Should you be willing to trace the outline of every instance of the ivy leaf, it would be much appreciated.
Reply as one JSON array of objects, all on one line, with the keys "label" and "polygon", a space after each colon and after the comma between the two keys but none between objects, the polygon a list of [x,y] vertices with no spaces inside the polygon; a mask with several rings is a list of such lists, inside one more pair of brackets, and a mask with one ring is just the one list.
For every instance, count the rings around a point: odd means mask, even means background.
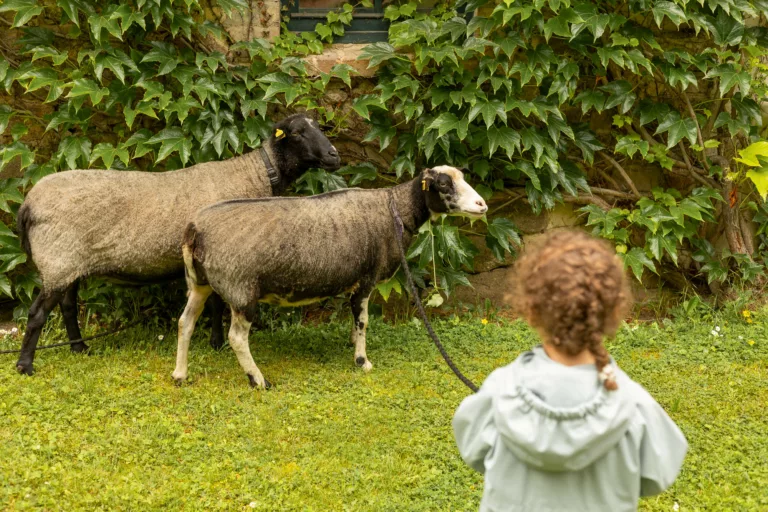
[{"label": "ivy leaf", "polygon": [[171,154],[178,150],[182,165],[186,165],[191,155],[192,143],[189,137],[183,133],[180,128],[175,127],[164,129],[149,140],[146,144],[153,144],[162,143],[155,163],[158,163],[166,158]]},{"label": "ivy leaf", "polygon": [[676,87],[679,83],[681,86],[681,90],[685,91],[690,86],[698,87],[698,82],[694,74],[685,67],[672,66],[668,64],[661,65],[661,70],[663,74],[667,79],[668,82],[672,87]]},{"label": "ivy leaf", "polygon": [[[266,75],[257,81],[263,84],[269,84],[265,90],[264,99],[268,99],[279,93],[283,93],[288,104],[292,103],[299,93],[299,89],[296,85],[292,76],[283,72],[277,72]],[[216,89],[214,88],[213,92],[216,93]]]},{"label": "ivy leaf", "polygon": [[523,146],[526,151],[534,150],[534,164],[536,167],[540,167],[541,159],[542,158],[546,142],[544,137],[534,128],[527,128],[520,130],[520,134]]},{"label": "ivy leaf", "polygon": [[597,139],[592,131],[587,128],[582,128],[575,132],[575,139],[573,142],[582,152],[583,158],[591,165],[594,159],[594,152],[603,149],[603,147]]},{"label": "ivy leaf", "polygon": [[510,241],[519,247],[522,247],[522,241],[513,222],[506,218],[498,217],[489,222],[487,229],[486,244],[492,251],[497,260],[503,262],[507,252],[514,254],[516,252],[514,246],[510,245]]},{"label": "ivy leaf", "polygon": [[691,144],[695,144],[697,137],[697,130],[695,121],[690,118],[681,119],[680,114],[676,111],[671,111],[663,121],[659,125],[655,133],[656,134],[667,132],[668,138],[668,142],[667,147],[668,149],[678,144],[684,137],[688,139]]},{"label": "ivy leaf", "polygon": [[0,105],[0,135],[2,135],[6,129],[10,122],[10,120],[15,114],[14,110],[10,106],[6,105]]},{"label": "ivy leaf", "polygon": [[139,9],[133,9],[127,4],[122,4],[110,15],[110,20],[120,19],[121,23],[121,33],[123,34],[135,23],[145,30],[146,30],[146,24],[145,22],[146,12]]},{"label": "ivy leaf", "polygon": [[742,96],[746,96],[749,92],[751,84],[751,77],[749,73],[745,71],[738,72],[733,64],[722,64],[709,71],[706,76],[707,78],[716,77],[720,77],[719,90],[721,98],[734,87],[737,85]]},{"label": "ivy leaf", "polygon": [[150,44],[154,47],[142,58],[141,62],[158,62],[160,65],[157,74],[162,75],[170,73],[177,67],[179,60],[176,54],[176,49],[168,43],[157,41],[152,41]]},{"label": "ivy leaf", "polygon": [[226,16],[232,17],[232,14],[235,10],[241,13],[245,12],[249,7],[249,2],[246,0],[217,0],[218,6],[228,15]]},{"label": "ivy leaf", "polygon": [[43,11],[43,7],[35,0],[5,0],[1,6],[0,4],[0,12],[15,11],[16,13],[12,24],[12,28],[20,27],[27,23],[29,20],[38,15]]},{"label": "ivy leaf", "polygon": [[386,106],[382,104],[380,97],[375,95],[364,95],[357,98],[353,103],[353,109],[362,117],[367,120],[370,120],[370,115],[369,108],[373,106],[379,109],[386,110]]},{"label": "ivy leaf", "polygon": [[66,163],[67,169],[78,169],[77,163],[79,159],[86,164],[89,162],[91,150],[91,141],[85,137],[79,136],[70,136],[61,140],[57,152],[57,156],[60,162],[63,159]]},{"label": "ivy leaf", "polygon": [[768,168],[763,167],[758,169],[752,168],[746,172],[747,177],[753,182],[759,193],[765,201],[768,196]]},{"label": "ivy leaf", "polygon": [[558,15],[549,19],[544,25],[544,31],[545,39],[548,41],[553,34],[564,38],[568,38],[572,35],[571,30],[571,24],[576,24],[581,23],[584,21],[574,9],[566,8],[559,11]]},{"label": "ivy leaf", "polygon": [[488,157],[492,156],[498,147],[503,148],[511,160],[514,155],[516,149],[519,154],[521,151],[521,136],[513,129],[505,126],[499,127],[494,125],[489,128],[487,132],[488,148]]},{"label": "ivy leaf", "polygon": [[117,156],[126,165],[129,163],[130,157],[127,149],[121,148],[116,148],[108,143],[99,143],[94,147],[89,160],[89,165],[91,165],[100,158],[101,158],[107,169],[112,168],[112,164]]},{"label": "ivy leaf", "polygon": [[190,96],[185,96],[170,103],[169,104],[164,111],[166,121],[168,121],[171,116],[171,114],[176,113],[180,123],[184,123],[185,119],[188,117],[190,110],[201,107],[200,103],[194,98]]},{"label": "ivy leaf", "polygon": [[661,261],[664,251],[666,251],[672,259],[676,266],[677,265],[678,257],[677,259],[676,241],[665,235],[660,231],[652,234],[650,233],[646,233],[648,247],[651,253],[657,260]]},{"label": "ivy leaf", "polygon": [[600,47],[597,51],[601,64],[607,68],[611,60],[612,61],[621,68],[625,68],[625,58],[627,55],[626,51],[620,47]]},{"label": "ivy leaf", "polygon": [[12,299],[14,298],[11,289],[11,285],[9,280],[6,274],[0,274],[0,292]]},{"label": "ivy leaf", "polygon": [[622,80],[617,80],[599,88],[602,90],[609,93],[609,96],[605,104],[605,108],[608,109],[618,106],[620,113],[626,113],[634,104],[637,97],[632,90],[632,86],[629,82]]},{"label": "ivy leaf", "polygon": [[122,41],[122,33],[116,19],[112,17],[115,10],[114,8],[105,10],[102,14],[94,14],[88,17],[88,24],[89,24],[93,39],[98,43],[102,43],[102,33],[103,29],[107,29],[110,34]]},{"label": "ivy leaf", "polygon": [[99,81],[103,83],[102,78],[104,69],[110,69],[115,76],[120,82],[125,83],[125,73],[122,62],[115,57],[106,55],[100,55],[95,59],[94,66],[94,73]]},{"label": "ivy leaf", "polygon": [[644,250],[638,247],[634,247],[625,254],[619,253],[618,254],[626,267],[630,267],[638,281],[642,282],[642,277],[644,266],[656,274],[656,269],[653,261],[648,258],[645,253]]},{"label": "ivy leaf", "polygon": [[595,5],[590,3],[581,3],[574,6],[574,10],[579,17],[583,19],[583,23],[576,23],[571,26],[571,33],[572,39],[576,38],[586,27],[593,34],[593,42],[602,36],[609,22],[609,16],[606,14],[599,14]]},{"label": "ivy leaf", "polygon": [[348,64],[337,64],[332,67],[330,71],[331,75],[339,78],[349,87],[351,87],[351,81],[350,74],[360,74],[357,70]]},{"label": "ivy leaf", "polygon": [[375,67],[383,62],[393,59],[404,59],[405,57],[397,53],[394,47],[390,43],[384,42],[378,42],[364,47],[357,60],[369,59],[368,69]]},{"label": "ivy leaf", "polygon": [[638,110],[640,114],[639,124],[642,126],[654,121],[661,121],[668,115],[671,109],[667,103],[655,103],[645,99],[641,101]]},{"label": "ivy leaf", "polygon": [[614,152],[626,154],[628,157],[632,158],[635,153],[638,152],[644,157],[646,156],[649,150],[649,144],[647,141],[643,141],[638,135],[623,136],[618,140]]},{"label": "ivy leaf", "polygon": [[133,158],[136,159],[141,157],[148,153],[154,151],[150,144],[148,144],[149,140],[154,136],[148,129],[141,129],[133,134],[131,137],[122,144],[122,148],[129,148],[135,145],[135,148]]},{"label": "ivy leaf", "polygon": [[139,114],[144,114],[157,120],[157,116],[153,107],[154,102],[141,100],[134,109],[128,106],[124,107],[123,112],[126,123],[129,128],[131,128],[136,116]]},{"label": "ivy leaf", "polygon": [[398,295],[402,294],[402,290],[401,285],[397,277],[394,276],[389,279],[385,281],[378,283],[376,287],[383,299],[387,302],[390,295],[393,290],[397,292]]},{"label": "ivy leaf", "polygon": [[746,97],[742,97],[735,96],[730,98],[730,103],[733,110],[741,121],[747,124],[754,124],[758,126],[762,126],[762,113],[761,109],[753,99]]},{"label": "ivy leaf", "polygon": [[589,90],[585,90],[573,99],[574,103],[581,103],[582,111],[585,115],[593,107],[599,114],[604,108],[606,98],[604,94],[598,91]]},{"label": "ivy leaf", "polygon": [[427,130],[437,129],[438,133],[438,137],[442,137],[446,134],[452,131],[456,131],[460,141],[466,138],[468,130],[468,119],[460,120],[458,119],[455,114],[448,112],[443,112],[436,118],[432,122],[427,128]]},{"label": "ivy leaf", "polygon": [[712,33],[714,42],[718,45],[722,47],[738,45],[741,41],[744,33],[744,25],[740,21],[729,15],[723,9],[719,9],[718,14],[712,27]]},{"label": "ivy leaf", "polygon": [[305,172],[296,182],[297,185],[301,185],[313,195],[322,192],[327,192],[347,188],[346,183],[342,177],[321,169],[315,169]]},{"label": "ivy leaf", "polygon": [[545,70],[549,70],[550,65],[558,63],[558,59],[549,45],[541,43],[534,48],[527,50],[526,55],[528,59],[528,66],[531,71],[538,66]]},{"label": "ivy leaf", "polygon": [[668,1],[660,1],[655,3],[654,7],[651,9],[658,27],[661,28],[664,16],[668,17],[678,28],[681,22],[682,23],[686,21],[686,16],[684,11],[675,3]]},{"label": "ivy leaf", "polygon": [[93,80],[87,79],[77,79],[71,83],[72,87],[66,98],[75,98],[83,96],[89,96],[93,105],[97,105],[103,98],[109,94],[109,89],[99,87]]},{"label": "ivy leaf", "polygon": [[345,175],[351,175],[349,185],[354,187],[364,181],[374,181],[378,176],[377,168],[368,162],[361,163],[361,164],[345,166],[335,172],[336,174]]},{"label": "ivy leaf", "polygon": [[27,92],[32,92],[44,87],[51,87],[60,82],[58,73],[51,68],[36,68],[24,74],[23,79],[32,78],[29,83],[27,83],[25,87]]},{"label": "ivy leaf", "polygon": [[57,49],[47,46],[38,46],[24,53],[32,53],[31,63],[39,59],[50,57],[54,64],[54,65],[58,66],[64,63],[68,59],[68,54],[59,52]]},{"label": "ivy leaf", "polygon": [[740,157],[735,159],[736,161],[751,167],[760,167],[764,165],[759,159],[761,157],[768,160],[768,141],[758,141],[739,151]]},{"label": "ivy leaf", "polygon": [[477,103],[470,108],[468,120],[471,122],[473,120],[479,115],[481,115],[486,125],[486,127],[490,129],[494,122],[496,117],[499,117],[504,124],[506,124],[507,118],[505,107],[503,103],[499,100],[494,99],[489,101],[480,99]]},{"label": "ivy leaf", "polygon": [[[8,213],[13,212],[7,202],[12,202],[20,205],[24,200],[24,196],[20,190],[21,180],[17,178],[10,179],[2,180],[0,187],[0,209]],[[3,222],[2,225],[2,237],[0,240],[0,245],[9,245],[15,242],[18,245],[18,239],[8,228]]]},{"label": "ivy leaf", "polygon": [[373,122],[370,130],[363,140],[365,142],[371,142],[379,137],[380,149],[382,151],[387,147],[388,147],[393,139],[397,134],[396,128],[387,122],[385,123],[381,123]]},{"label": "ivy leaf", "polygon": [[78,10],[84,10],[80,0],[57,0],[56,3],[58,7],[62,9],[62,10],[66,15],[78,28],[80,27],[79,23]]}]

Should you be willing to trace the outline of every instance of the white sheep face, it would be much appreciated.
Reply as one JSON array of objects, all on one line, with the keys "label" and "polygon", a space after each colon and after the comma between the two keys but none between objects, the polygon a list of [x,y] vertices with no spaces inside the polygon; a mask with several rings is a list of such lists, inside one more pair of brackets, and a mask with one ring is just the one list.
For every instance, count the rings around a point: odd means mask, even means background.
[{"label": "white sheep face", "polygon": [[465,181],[463,172],[457,168],[444,165],[425,170],[423,176],[423,188],[425,192],[428,207],[433,215],[445,214],[465,216],[472,218],[480,218],[487,212],[488,208],[482,197]]}]

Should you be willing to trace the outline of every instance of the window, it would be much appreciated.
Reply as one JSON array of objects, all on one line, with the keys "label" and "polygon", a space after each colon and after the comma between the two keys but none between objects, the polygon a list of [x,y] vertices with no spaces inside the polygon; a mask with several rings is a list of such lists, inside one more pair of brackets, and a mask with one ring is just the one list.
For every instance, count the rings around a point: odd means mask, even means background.
[{"label": "window", "polygon": [[[393,0],[374,0],[372,8],[356,8],[351,26],[346,28],[344,36],[334,39],[338,43],[356,43],[386,41],[388,32],[389,21],[384,18],[384,10]],[[294,32],[313,32],[317,23],[324,23],[327,13],[344,5],[349,0],[281,0],[282,7],[289,15],[288,29]],[[419,10],[429,11],[434,4],[434,1],[422,1],[419,6]]]}]

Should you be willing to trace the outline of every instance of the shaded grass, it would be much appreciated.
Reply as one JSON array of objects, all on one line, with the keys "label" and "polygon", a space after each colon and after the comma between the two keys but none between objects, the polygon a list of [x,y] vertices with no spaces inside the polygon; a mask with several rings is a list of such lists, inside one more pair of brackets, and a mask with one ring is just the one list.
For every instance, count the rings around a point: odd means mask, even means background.
[{"label": "shaded grass", "polygon": [[[36,362],[37,374],[31,379],[14,374],[14,356],[0,356],[0,503],[5,509],[92,510],[364,510],[379,511],[476,510],[482,493],[482,478],[463,465],[454,447],[450,425],[453,410],[469,391],[450,373],[422,329],[411,324],[395,326],[374,319],[369,332],[369,356],[375,369],[367,376],[354,367],[347,322],[252,333],[251,346],[260,368],[276,387],[270,392],[252,392],[231,351],[213,352],[207,345],[207,332],[198,331],[190,353],[190,384],[174,387],[169,376],[174,366],[175,340],[166,333],[136,329],[94,344],[93,357],[70,355],[67,350],[40,351]],[[641,510],[670,510],[676,501],[682,510],[768,510],[768,427],[764,410],[768,401],[768,344],[760,317],[750,326],[733,313],[705,320],[685,319],[665,325],[635,325],[623,328],[610,348],[620,365],[654,395],[685,432],[691,446],[681,477],[666,494],[642,501]],[[536,343],[535,335],[521,323],[488,324],[474,320],[466,322],[439,321],[436,327],[457,363],[476,382]],[[717,323],[725,336],[715,338],[709,333]],[[10,348],[19,342],[4,340],[0,348]]]}]

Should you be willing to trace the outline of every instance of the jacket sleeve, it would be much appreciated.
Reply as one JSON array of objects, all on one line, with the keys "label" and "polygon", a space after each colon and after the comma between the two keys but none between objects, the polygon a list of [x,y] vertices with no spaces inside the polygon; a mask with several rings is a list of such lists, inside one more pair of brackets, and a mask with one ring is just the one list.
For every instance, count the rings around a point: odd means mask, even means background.
[{"label": "jacket sleeve", "polygon": [[681,468],[688,446],[686,439],[680,430],[659,404],[648,395],[648,400],[643,400],[638,406],[645,421],[645,427],[640,447],[641,482],[640,495],[645,496],[656,495],[667,489],[675,480]]},{"label": "jacket sleeve", "polygon": [[497,435],[497,431],[493,417],[494,378],[494,374],[491,374],[478,392],[464,399],[458,408],[453,419],[453,429],[458,448],[462,458],[470,467],[481,473],[485,473],[485,457],[492,448]]}]

